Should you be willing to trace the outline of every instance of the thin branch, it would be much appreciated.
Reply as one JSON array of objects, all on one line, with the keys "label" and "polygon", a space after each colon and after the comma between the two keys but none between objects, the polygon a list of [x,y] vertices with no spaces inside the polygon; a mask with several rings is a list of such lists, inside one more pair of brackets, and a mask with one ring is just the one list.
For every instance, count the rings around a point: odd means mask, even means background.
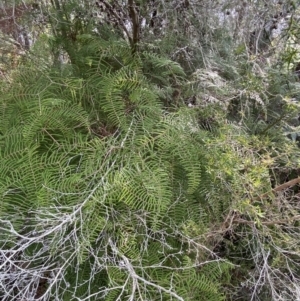
[{"label": "thin branch", "polygon": [[259,199],[264,198],[269,196],[270,192],[278,192],[291,187],[296,185],[296,184],[300,183],[300,177],[293,179],[276,187],[270,191],[266,193],[263,194],[257,198],[255,199]]}]

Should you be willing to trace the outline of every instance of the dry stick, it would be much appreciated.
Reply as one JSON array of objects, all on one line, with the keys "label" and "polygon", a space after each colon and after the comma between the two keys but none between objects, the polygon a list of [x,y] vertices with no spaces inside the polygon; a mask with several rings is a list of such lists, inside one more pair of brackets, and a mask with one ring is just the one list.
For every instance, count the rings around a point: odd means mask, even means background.
[{"label": "dry stick", "polygon": [[[260,196],[255,198],[255,200],[261,199],[266,197],[268,196],[270,192],[278,192],[291,187],[299,183],[300,183],[300,177],[298,177],[276,187],[270,191],[261,195]],[[289,221],[287,220],[266,221],[264,221],[259,222],[263,225],[274,225],[287,224],[300,218],[300,215],[299,215],[292,217]],[[255,221],[243,220],[245,219],[239,218],[235,219],[234,216],[231,218],[230,225],[233,223],[244,224],[255,225],[256,223]],[[230,228],[227,225],[226,229]]]},{"label": "dry stick", "polygon": [[[288,220],[283,220],[265,221],[260,221],[260,224],[263,225],[269,226],[280,225],[288,225],[292,222],[296,221],[300,219],[300,215],[298,215],[293,217],[292,217]],[[251,221],[243,219],[240,218],[240,219],[233,220],[233,223],[237,224],[241,224],[256,225],[256,221]]]},{"label": "dry stick", "polygon": [[290,187],[291,187],[299,183],[300,183],[300,177],[298,177],[276,187],[270,191],[259,196],[259,198],[264,198],[268,196],[270,192],[278,192]]}]

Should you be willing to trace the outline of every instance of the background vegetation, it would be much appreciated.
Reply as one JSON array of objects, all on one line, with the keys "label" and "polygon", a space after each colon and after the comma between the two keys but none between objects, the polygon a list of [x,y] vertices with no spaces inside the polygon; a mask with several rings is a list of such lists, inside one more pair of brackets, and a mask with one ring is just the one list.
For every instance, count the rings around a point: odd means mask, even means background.
[{"label": "background vegetation", "polygon": [[2,1],[0,8],[0,77],[0,300],[123,300],[208,300],[300,300],[300,278],[299,135],[299,58],[297,40],[299,33],[299,1],[201,1],[183,0],[161,1],[108,1],[70,0],[18,1]]}]

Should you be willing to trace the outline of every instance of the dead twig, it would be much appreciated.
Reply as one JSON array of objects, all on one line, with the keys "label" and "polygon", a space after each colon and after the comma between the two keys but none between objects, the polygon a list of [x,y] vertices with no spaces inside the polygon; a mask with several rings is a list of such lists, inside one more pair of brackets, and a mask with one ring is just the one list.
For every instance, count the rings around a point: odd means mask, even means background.
[{"label": "dead twig", "polygon": [[258,197],[257,199],[261,199],[269,196],[270,192],[279,192],[286,189],[294,186],[299,183],[300,183],[300,177],[298,177],[296,178],[291,180],[276,187],[270,191],[263,194]]}]

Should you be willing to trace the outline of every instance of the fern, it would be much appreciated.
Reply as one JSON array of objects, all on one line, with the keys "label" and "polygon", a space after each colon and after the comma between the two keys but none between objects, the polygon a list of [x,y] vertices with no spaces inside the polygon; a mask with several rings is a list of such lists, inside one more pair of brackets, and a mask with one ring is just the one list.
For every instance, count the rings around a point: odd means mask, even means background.
[{"label": "fern", "polygon": [[[46,68],[36,74],[31,69],[19,71],[9,93],[0,97],[1,120],[0,125],[0,190],[2,197],[0,216],[4,221],[1,226],[0,246],[6,253],[8,247],[16,250],[26,267],[19,270],[20,277],[13,282],[3,281],[7,291],[17,286],[18,292],[11,292],[14,299],[20,295],[35,298],[36,288],[27,274],[37,270],[40,283],[47,277],[47,283],[43,288],[44,299],[56,296],[61,300],[88,300],[159,299],[196,300],[205,295],[206,300],[223,300],[223,293],[218,281],[227,270],[229,265],[213,255],[209,248],[204,246],[207,242],[206,234],[209,228],[211,208],[207,196],[213,193],[215,180],[213,161],[222,153],[214,144],[214,136],[198,126],[197,115],[189,110],[181,109],[174,113],[163,111],[162,97],[170,97],[174,81],[183,79],[184,73],[179,65],[167,59],[147,53],[132,55],[127,44],[110,41],[99,41],[88,36],[81,36],[82,41],[90,40],[90,44],[78,46],[78,65]],[[201,267],[200,257],[212,259],[208,271]],[[28,293],[22,285],[21,277],[28,279]],[[218,198],[213,207],[217,207],[224,201]],[[208,153],[206,149],[210,142],[213,153]],[[7,267],[5,272],[8,276],[11,271]],[[6,221],[13,213],[15,218]],[[82,53],[90,54],[83,58]]]}]

